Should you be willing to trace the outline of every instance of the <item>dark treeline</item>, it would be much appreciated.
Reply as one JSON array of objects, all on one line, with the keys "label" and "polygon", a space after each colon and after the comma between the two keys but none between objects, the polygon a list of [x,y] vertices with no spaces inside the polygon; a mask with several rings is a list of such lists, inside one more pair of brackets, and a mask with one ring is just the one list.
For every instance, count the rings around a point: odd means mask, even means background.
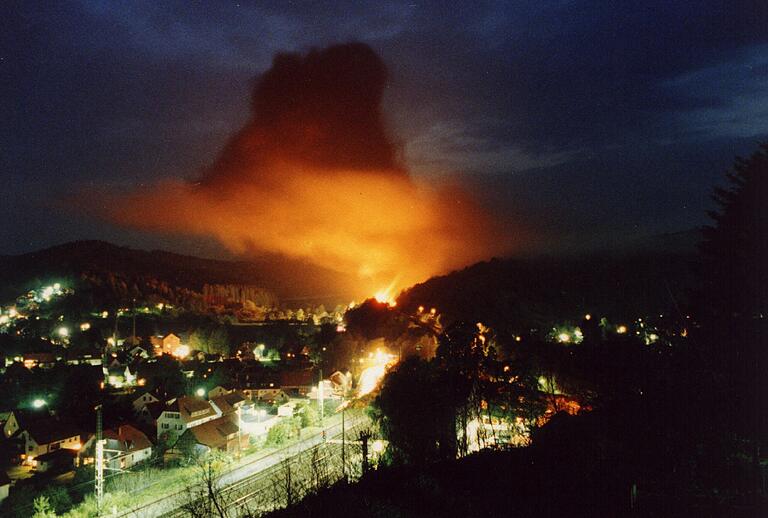
[{"label": "dark treeline", "polygon": [[[359,485],[340,484],[274,515],[279,516],[322,516],[342,507],[356,516],[538,516],[542,515],[756,516],[766,512],[765,448],[768,444],[768,406],[764,377],[768,297],[768,145],[763,145],[751,158],[737,161],[725,186],[714,192],[717,206],[698,253],[684,264],[685,272],[673,274],[681,265],[668,265],[661,285],[645,289],[679,315],[650,339],[637,321],[628,329],[614,332],[584,319],[582,343],[558,343],[533,334],[519,341],[513,331],[552,323],[550,309],[563,302],[545,303],[560,292],[572,303],[580,285],[593,298],[596,292],[585,287],[593,277],[578,269],[583,278],[542,282],[549,292],[517,298],[546,276],[543,272],[528,281],[478,282],[460,298],[447,277],[432,284],[432,293],[444,292],[445,300],[427,299],[424,284],[405,294],[404,305],[442,303],[452,322],[441,334],[436,356],[430,360],[411,357],[386,376],[372,413],[389,445],[379,470],[364,475]],[[473,438],[466,432],[468,422],[495,419],[519,422],[530,446],[506,450],[488,436],[486,444],[497,447],[468,457]],[[573,319],[600,306],[599,296],[572,309]],[[501,262],[474,268],[499,271]],[[614,318],[643,315],[635,308]],[[543,300],[529,308],[519,300]],[[649,281],[642,276],[619,286]],[[624,278],[635,276],[635,270],[624,270]],[[638,292],[623,292],[629,302]],[[473,277],[471,268],[457,275]],[[485,325],[478,325],[480,306]],[[511,324],[504,315],[520,320]]]}]

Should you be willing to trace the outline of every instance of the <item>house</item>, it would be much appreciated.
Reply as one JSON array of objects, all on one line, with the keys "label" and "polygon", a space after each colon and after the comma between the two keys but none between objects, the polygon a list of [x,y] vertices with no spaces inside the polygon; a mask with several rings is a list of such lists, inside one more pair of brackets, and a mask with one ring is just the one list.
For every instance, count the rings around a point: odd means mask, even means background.
[{"label": "house", "polygon": [[44,410],[33,412],[32,411],[16,409],[10,412],[3,424],[3,432],[5,437],[8,438],[12,437],[21,427],[22,420],[29,421],[50,416],[48,412]]},{"label": "house", "polygon": [[336,370],[328,379],[331,383],[333,392],[340,395],[349,394],[352,388],[352,376],[349,370],[346,374]]},{"label": "house", "polygon": [[0,470],[0,505],[8,497],[11,483],[11,481],[4,470]]},{"label": "house", "polygon": [[150,337],[150,342],[154,349],[154,353],[157,357],[163,354],[172,354],[181,344],[180,338],[176,334],[170,333],[164,336],[156,336]]},{"label": "house", "polygon": [[137,376],[136,369],[131,367],[131,365],[126,365],[119,363],[113,361],[109,366],[104,366],[103,369],[104,379],[105,383],[115,388],[131,387],[137,384]]},{"label": "house", "polygon": [[[105,466],[111,469],[128,469],[139,463],[150,459],[152,454],[152,444],[147,435],[132,425],[122,425],[117,428],[104,430],[102,437],[105,441],[104,447],[105,451]],[[96,437],[93,433],[82,448],[81,458],[85,464],[92,463],[95,452],[95,445]]]},{"label": "house", "polygon": [[207,395],[209,399],[226,394],[227,394],[232,391],[220,385],[217,385],[217,386],[210,390]]},{"label": "house", "polygon": [[132,401],[132,405],[136,414],[141,413],[145,406],[151,403],[155,403],[160,401],[155,395],[147,391],[142,393]]},{"label": "house", "polygon": [[137,413],[137,418],[141,421],[150,425],[154,428],[156,427],[157,421],[165,409],[165,404],[161,401],[147,403]]},{"label": "house", "polygon": [[166,405],[157,419],[157,435],[158,439],[163,439],[169,442],[173,442],[187,430],[211,420],[215,419],[220,416],[213,407],[210,402],[200,398],[185,396],[172,400]]},{"label": "house", "polygon": [[290,402],[277,406],[277,417],[292,417],[294,413],[295,403]]},{"label": "house", "polygon": [[31,352],[23,354],[23,364],[26,368],[31,369],[37,367],[44,369],[52,368],[55,364],[57,360],[53,353],[45,352]]},{"label": "house", "polygon": [[248,433],[240,430],[236,421],[232,416],[223,416],[189,429],[185,433],[190,434],[197,444],[205,450],[217,450],[229,453],[235,453],[247,447],[248,443]]},{"label": "house", "polygon": [[50,472],[54,472],[61,473],[73,470],[75,466],[75,460],[78,454],[76,450],[63,448],[37,456],[32,462],[36,471],[41,473]]},{"label": "house", "polygon": [[30,425],[38,421],[42,421],[52,419],[52,414],[44,407],[39,409],[17,409],[10,411],[3,425],[3,432],[6,438],[12,437],[25,426]]},{"label": "house", "polygon": [[148,359],[150,356],[149,352],[143,346],[137,345],[130,349],[129,354],[132,358],[137,359]]},{"label": "house", "polygon": [[315,400],[319,399],[321,395],[319,388],[322,385],[322,398],[326,400],[331,399],[341,399],[341,394],[334,390],[334,385],[331,381],[326,379],[316,386],[312,387],[307,396],[311,399]]},{"label": "house", "polygon": [[270,403],[270,404],[286,402],[290,399],[287,393],[280,388],[274,387],[269,388],[247,389],[241,391],[250,399],[254,401],[260,401]]},{"label": "house", "polygon": [[241,408],[243,404],[246,400],[243,394],[238,391],[234,391],[210,399],[210,402],[219,415],[223,415],[223,416],[235,414],[239,408]]},{"label": "house", "polygon": [[299,394],[306,395],[317,385],[317,377],[312,369],[293,369],[289,370],[281,371],[279,378],[279,386],[286,392],[293,390],[297,391]]},{"label": "house", "polygon": [[38,420],[28,423],[22,422],[19,436],[24,444],[24,452],[21,458],[28,464],[35,465],[35,460],[38,456],[61,449],[79,450],[81,446],[81,439],[79,431],[69,423],[53,418],[42,420]]}]

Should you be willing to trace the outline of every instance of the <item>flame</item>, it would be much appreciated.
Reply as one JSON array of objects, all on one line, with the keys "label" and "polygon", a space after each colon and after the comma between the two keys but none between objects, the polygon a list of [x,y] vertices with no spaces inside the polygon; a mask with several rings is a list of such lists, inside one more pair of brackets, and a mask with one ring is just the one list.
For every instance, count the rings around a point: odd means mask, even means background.
[{"label": "flame", "polygon": [[382,304],[385,304],[391,307],[395,307],[397,304],[394,294],[397,281],[396,277],[387,287],[382,289],[375,293],[373,298],[378,302]]},{"label": "flame", "polygon": [[396,356],[378,349],[374,353],[370,353],[368,361],[373,364],[362,371],[358,386],[358,398],[370,393],[377,388],[389,368],[396,363]]}]

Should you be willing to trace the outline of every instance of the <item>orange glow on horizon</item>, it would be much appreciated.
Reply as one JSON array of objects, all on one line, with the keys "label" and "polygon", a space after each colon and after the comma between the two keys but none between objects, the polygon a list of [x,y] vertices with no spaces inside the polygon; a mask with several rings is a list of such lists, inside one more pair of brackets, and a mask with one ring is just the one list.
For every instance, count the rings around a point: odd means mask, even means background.
[{"label": "orange glow on horizon", "polygon": [[494,226],[461,191],[448,188],[437,191],[414,183],[408,177],[350,171],[327,173],[286,165],[281,174],[280,196],[271,193],[275,186],[237,185],[215,192],[181,181],[168,181],[148,189],[110,200],[112,218],[121,224],[153,231],[183,233],[202,236],[213,236],[235,253],[245,254],[254,251],[263,251],[306,260],[351,275],[359,297],[372,292],[380,300],[382,281],[397,278],[397,285],[390,286],[385,300],[392,300],[396,290],[421,282],[431,276],[506,252],[506,246],[493,239]]},{"label": "orange glow on horizon", "polygon": [[124,226],[157,232],[213,237],[235,254],[270,253],[302,260],[346,275],[348,286],[334,286],[335,292],[365,298],[390,283],[384,300],[392,301],[399,290],[435,275],[510,252],[512,238],[521,239],[509,222],[498,221],[457,181],[412,178],[400,157],[400,150],[388,133],[381,103],[386,87],[386,66],[371,48],[359,43],[350,43],[275,60],[253,88],[251,118],[228,141],[210,165],[188,175],[199,181],[165,180],[129,192],[115,191],[83,193],[82,199],[100,198],[99,215]]}]

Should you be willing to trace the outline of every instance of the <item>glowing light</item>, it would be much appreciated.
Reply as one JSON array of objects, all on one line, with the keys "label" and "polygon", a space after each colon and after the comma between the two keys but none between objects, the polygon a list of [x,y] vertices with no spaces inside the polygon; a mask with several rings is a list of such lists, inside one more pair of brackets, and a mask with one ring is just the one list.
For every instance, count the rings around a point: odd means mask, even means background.
[{"label": "glowing light", "polygon": [[[358,395],[363,396],[373,391],[377,387],[384,376],[388,367],[396,360],[395,356],[385,352],[378,348],[375,353],[369,353],[369,362],[373,364],[362,371],[358,387]],[[363,363],[364,360],[361,358],[359,363]]]},{"label": "glowing light", "polygon": [[18,314],[17,310],[15,308],[11,308],[8,310],[8,314],[10,318],[14,318],[19,315]]},{"label": "glowing light", "polygon": [[522,337],[518,335],[518,336],[515,337],[515,341],[517,342],[521,342],[522,341]]},{"label": "glowing light", "polygon": [[620,334],[625,334],[627,331],[628,330],[626,326],[624,325],[619,325],[616,330],[617,333]]},{"label": "glowing light", "polygon": [[197,396],[202,398],[205,394],[205,390],[203,388],[199,388],[196,390],[196,394]]},{"label": "glowing light", "polygon": [[390,295],[383,291],[379,291],[374,295],[374,299],[378,302],[390,306],[395,306],[397,302],[393,300]]},{"label": "glowing light", "polygon": [[584,318],[588,321],[592,319],[591,314],[587,313],[589,314],[586,314]]},{"label": "glowing light", "polygon": [[108,311],[102,311],[101,313],[101,317],[103,318],[107,318],[109,315]]},{"label": "glowing light", "polygon": [[79,325],[81,331],[86,331],[90,329],[91,328],[91,324],[86,322]]},{"label": "glowing light", "polygon": [[417,310],[419,314],[424,312],[424,308],[423,306],[419,306]]},{"label": "glowing light", "polygon": [[43,289],[42,293],[42,297],[45,301],[49,301],[52,296],[54,291],[52,287],[48,286]]},{"label": "glowing light", "polygon": [[63,338],[65,338],[69,336],[69,329],[66,327],[63,326],[58,328],[57,333]]},{"label": "glowing light", "polygon": [[35,399],[32,404],[34,408],[38,409],[41,408],[46,405],[46,401],[42,399]]},{"label": "glowing light", "polygon": [[365,369],[361,374],[358,390],[358,395],[363,396],[373,391],[378,385],[380,381],[384,376],[386,372],[386,365],[375,365]]},{"label": "glowing light", "polygon": [[373,442],[371,446],[372,451],[378,454],[379,454],[384,451],[385,446],[384,441],[378,439],[374,441]]},{"label": "glowing light", "polygon": [[56,283],[53,285],[53,289],[57,291],[61,289],[61,287],[60,283]]},{"label": "glowing light", "polygon": [[436,308],[431,308],[430,310],[430,314],[433,315],[435,315],[437,311]]},{"label": "glowing light", "polygon": [[173,351],[172,355],[176,357],[181,359],[185,358],[190,354],[190,350],[189,346],[185,345],[180,345]]},{"label": "glowing light", "polygon": [[566,343],[570,342],[571,338],[569,334],[567,333],[560,333],[558,336],[558,341],[560,341],[562,343]]}]

